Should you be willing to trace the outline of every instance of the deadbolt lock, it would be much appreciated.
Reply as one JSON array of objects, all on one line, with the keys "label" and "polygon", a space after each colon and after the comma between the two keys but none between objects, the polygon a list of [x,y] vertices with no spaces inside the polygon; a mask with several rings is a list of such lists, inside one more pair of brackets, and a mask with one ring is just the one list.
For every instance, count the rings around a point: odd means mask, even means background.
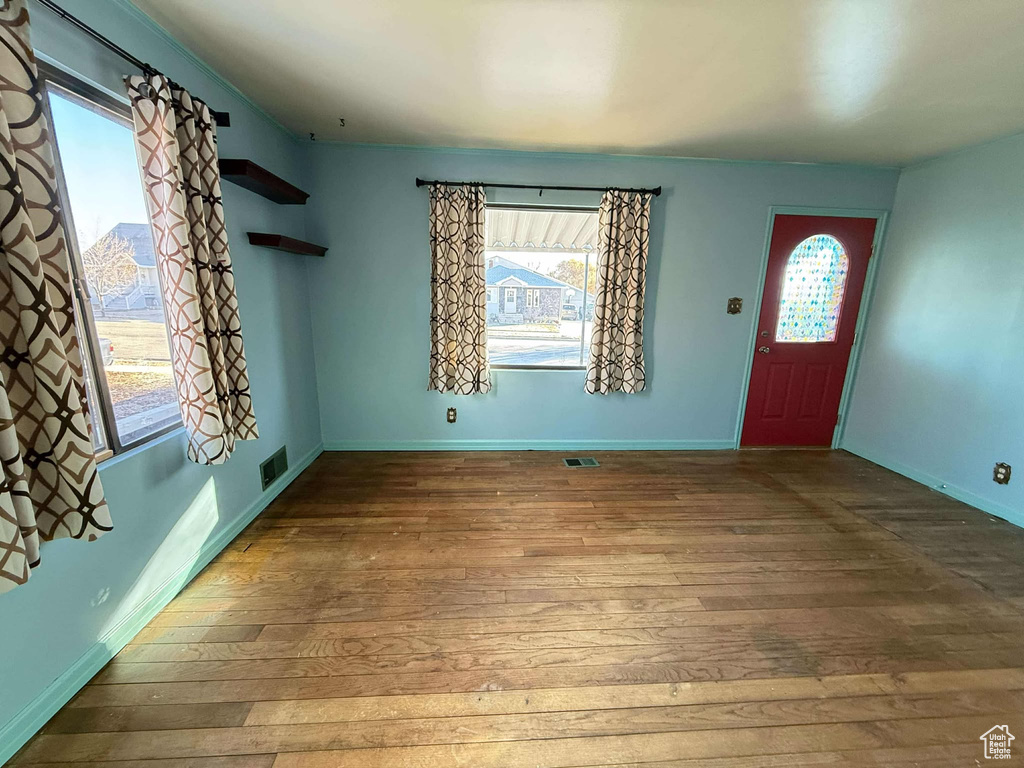
[{"label": "deadbolt lock", "polygon": [[757,349],[758,352],[762,354],[768,354],[770,350],[771,349],[767,346],[759,346]]}]

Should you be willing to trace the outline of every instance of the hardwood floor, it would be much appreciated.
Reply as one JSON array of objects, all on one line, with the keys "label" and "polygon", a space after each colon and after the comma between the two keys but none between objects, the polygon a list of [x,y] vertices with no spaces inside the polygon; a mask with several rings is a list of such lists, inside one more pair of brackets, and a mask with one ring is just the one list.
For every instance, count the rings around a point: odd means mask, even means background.
[{"label": "hardwood floor", "polygon": [[324,454],[20,752],[17,765],[149,766],[153,768],[380,768],[387,766],[493,768],[818,766],[962,766],[983,764],[981,733],[1004,723],[1024,742],[1024,532],[844,452],[601,453],[599,468],[565,469],[556,453]]}]

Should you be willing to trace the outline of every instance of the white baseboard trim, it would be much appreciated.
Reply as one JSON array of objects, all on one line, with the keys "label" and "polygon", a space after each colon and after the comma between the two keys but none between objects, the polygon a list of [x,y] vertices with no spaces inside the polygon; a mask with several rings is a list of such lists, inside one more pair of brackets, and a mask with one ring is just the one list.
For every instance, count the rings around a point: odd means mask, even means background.
[{"label": "white baseboard trim", "polygon": [[0,730],[0,766],[12,757],[31,737],[126,645],[130,642],[147,623],[175,597],[182,588],[218,554],[304,470],[324,451],[323,444],[319,444],[296,463],[267,489],[230,525],[214,538],[205,543],[195,559],[189,559],[143,600],[123,619],[100,639],[80,658],[7,723]]},{"label": "white baseboard trim", "polygon": [[466,440],[413,440],[409,441],[381,440],[329,440],[324,443],[325,450],[330,451],[549,451],[603,451],[644,450],[681,451],[692,450],[731,450],[736,447],[733,439],[714,440],[602,440],[598,439],[532,440],[508,440],[470,439]]},{"label": "white baseboard trim", "polygon": [[1019,527],[1024,528],[1024,513],[946,482],[934,476],[898,461],[878,455],[872,451],[860,449],[856,446],[842,445],[842,449],[917,482],[939,492],[994,516],[1001,518]]}]

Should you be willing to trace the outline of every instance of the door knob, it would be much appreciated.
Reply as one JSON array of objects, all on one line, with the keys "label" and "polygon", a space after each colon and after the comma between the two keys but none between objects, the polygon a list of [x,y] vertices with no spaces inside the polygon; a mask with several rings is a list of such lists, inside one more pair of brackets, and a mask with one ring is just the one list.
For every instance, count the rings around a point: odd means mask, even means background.
[{"label": "door knob", "polygon": [[757,349],[758,352],[762,354],[768,354],[770,350],[771,349],[767,346],[759,346]]}]

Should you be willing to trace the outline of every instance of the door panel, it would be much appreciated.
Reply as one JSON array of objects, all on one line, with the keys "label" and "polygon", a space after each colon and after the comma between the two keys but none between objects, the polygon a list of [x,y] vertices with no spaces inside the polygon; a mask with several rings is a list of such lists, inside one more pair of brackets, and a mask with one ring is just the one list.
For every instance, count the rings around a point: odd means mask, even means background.
[{"label": "door panel", "polygon": [[817,420],[826,415],[827,405],[828,385],[832,367],[826,364],[809,364],[806,369],[803,385],[803,391],[797,418]]},{"label": "door panel", "polygon": [[876,219],[791,215],[775,216],[753,361],[741,440],[743,446],[831,446],[876,226]]},{"label": "door panel", "polygon": [[793,374],[793,365],[788,363],[771,363],[768,367],[768,375],[765,394],[763,398],[763,406],[761,410],[761,418],[765,420],[775,420],[782,419],[785,415],[785,404],[789,400]]}]

